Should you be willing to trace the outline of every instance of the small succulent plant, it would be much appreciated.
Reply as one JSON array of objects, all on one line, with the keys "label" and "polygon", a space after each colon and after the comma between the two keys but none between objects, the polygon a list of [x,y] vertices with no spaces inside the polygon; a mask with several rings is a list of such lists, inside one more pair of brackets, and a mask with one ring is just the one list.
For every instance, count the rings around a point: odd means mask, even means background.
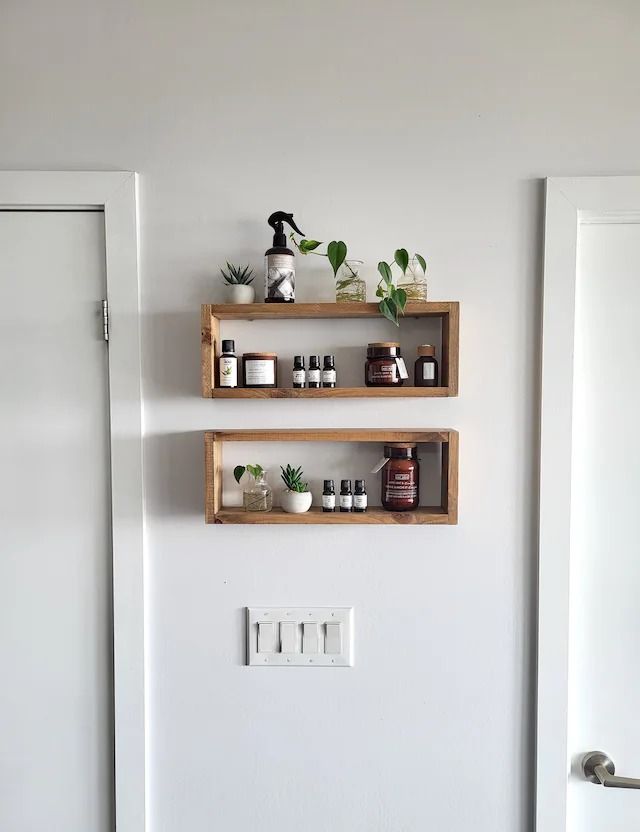
[{"label": "small succulent plant", "polygon": [[281,466],[281,478],[288,490],[294,492],[303,493],[309,491],[309,487],[307,482],[303,482],[303,478],[304,474],[301,467],[294,469],[289,463],[286,468]]},{"label": "small succulent plant", "polygon": [[220,269],[223,278],[226,284],[231,285],[249,285],[254,281],[253,270],[248,264],[243,267],[231,264],[227,261],[226,263],[227,271],[223,268]]}]

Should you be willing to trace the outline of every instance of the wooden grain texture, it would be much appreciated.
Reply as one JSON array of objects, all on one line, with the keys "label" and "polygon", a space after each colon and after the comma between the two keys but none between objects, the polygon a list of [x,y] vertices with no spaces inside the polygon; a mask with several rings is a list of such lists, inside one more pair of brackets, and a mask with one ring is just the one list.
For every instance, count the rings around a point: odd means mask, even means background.
[{"label": "wooden grain texture", "polygon": [[458,518],[458,478],[459,456],[459,436],[457,431],[450,430],[448,442],[442,445],[441,498],[441,504],[447,515],[449,524],[457,524]]},{"label": "wooden grain texture", "polygon": [[442,365],[441,372],[443,385],[447,388],[449,396],[458,396],[459,350],[459,303],[451,302],[449,313],[443,316],[442,329]]},{"label": "wooden grain texture", "polygon": [[447,429],[437,429],[423,430],[410,428],[410,429],[269,429],[248,429],[215,431],[209,432],[213,439],[223,442],[235,441],[254,442],[322,441],[327,442],[396,442],[439,443],[448,442],[451,431]]},{"label": "wooden grain texture", "polygon": [[270,512],[246,512],[240,507],[224,507],[216,514],[214,522],[218,524],[248,524],[252,525],[265,524],[291,525],[296,524],[311,525],[318,524],[329,525],[338,524],[342,525],[357,524],[391,524],[396,525],[445,524],[449,522],[447,515],[441,507],[421,507],[413,512],[389,512],[376,506],[363,513],[342,513],[338,512],[324,513],[320,507],[314,506],[307,512],[300,514],[289,514],[276,507]]},{"label": "wooden grain texture", "polygon": [[203,397],[212,398],[212,389],[214,385],[214,379],[212,371],[212,363],[214,359],[215,352],[212,337],[212,324],[211,305],[205,304],[201,306],[201,393]]},{"label": "wooden grain texture", "polygon": [[339,388],[263,388],[216,388],[211,391],[210,397],[218,399],[242,399],[255,398],[259,399],[320,398],[399,398],[446,397],[450,395],[449,388],[445,387],[422,387],[405,386],[398,388],[349,387]]},{"label": "wooden grain texture", "polygon": [[[210,431],[205,434],[205,518],[207,523],[252,524],[381,524],[409,525],[424,524],[456,524],[458,515],[458,432],[450,429],[421,430],[411,429],[382,430],[376,429],[337,429],[286,430],[256,430]],[[378,507],[373,507],[363,514],[353,513],[324,513],[317,507],[302,515],[288,514],[277,508],[270,512],[246,512],[242,507],[223,507],[222,501],[223,449],[225,441],[308,441],[391,442],[442,443],[441,484],[441,507],[421,507],[413,512],[388,512]]]},{"label": "wooden grain texture", "polygon": [[[275,304],[253,303],[255,304],[219,304],[210,306],[211,314],[221,320],[309,319],[334,318],[382,318],[377,303],[309,303]],[[453,302],[428,302],[426,303],[408,303],[405,309],[405,317],[439,317],[450,312]]]}]

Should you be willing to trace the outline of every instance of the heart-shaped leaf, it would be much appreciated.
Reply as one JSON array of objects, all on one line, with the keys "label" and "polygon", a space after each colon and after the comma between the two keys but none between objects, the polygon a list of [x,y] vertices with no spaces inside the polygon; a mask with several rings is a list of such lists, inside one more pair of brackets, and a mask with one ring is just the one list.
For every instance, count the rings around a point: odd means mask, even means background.
[{"label": "heart-shaped leaf", "polygon": [[384,298],[379,305],[379,309],[383,316],[393,323],[394,325],[398,326],[397,313],[396,307],[393,301],[388,298]]},{"label": "heart-shaped leaf", "polygon": [[408,266],[409,260],[409,256],[407,251],[405,248],[396,250],[394,255],[394,259],[404,275]]},{"label": "heart-shaped leaf", "polygon": [[421,266],[424,273],[426,274],[426,263],[425,258],[421,255],[417,253],[416,252],[415,257],[417,259]]},{"label": "heart-shaped leaf", "polygon": [[319,241],[314,240],[302,239],[299,245],[299,250],[304,254],[314,250],[319,247],[322,243]]},{"label": "heart-shaped leaf", "polygon": [[243,466],[239,465],[234,468],[234,472],[233,472],[236,482],[239,483],[246,470],[245,466]]},{"label": "heart-shaped leaf", "polygon": [[347,245],[342,241],[331,241],[327,247],[327,256],[334,272],[334,277],[336,277],[338,270],[346,258],[347,252]]},{"label": "heart-shaped leaf", "polygon": [[381,275],[387,286],[391,284],[392,280],[392,276],[391,269],[388,263],[384,261],[380,261],[378,264],[378,270]]},{"label": "heart-shaped leaf", "polygon": [[394,298],[399,311],[403,313],[407,302],[407,295],[405,289],[397,288]]}]

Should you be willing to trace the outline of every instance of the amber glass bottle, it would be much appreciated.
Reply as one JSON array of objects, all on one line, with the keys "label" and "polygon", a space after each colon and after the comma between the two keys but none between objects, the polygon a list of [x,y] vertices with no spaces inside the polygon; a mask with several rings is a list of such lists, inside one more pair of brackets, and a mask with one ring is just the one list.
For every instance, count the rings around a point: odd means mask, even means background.
[{"label": "amber glass bottle", "polygon": [[435,387],[439,386],[439,372],[438,363],[435,357],[435,346],[426,344],[418,346],[417,351],[418,357],[414,366],[414,384],[418,387]]},{"label": "amber glass bottle", "polygon": [[413,511],[419,506],[419,464],[417,458],[417,445],[412,443],[396,443],[384,446],[384,455],[388,460],[382,469],[382,488],[381,501],[384,509],[390,511]]}]

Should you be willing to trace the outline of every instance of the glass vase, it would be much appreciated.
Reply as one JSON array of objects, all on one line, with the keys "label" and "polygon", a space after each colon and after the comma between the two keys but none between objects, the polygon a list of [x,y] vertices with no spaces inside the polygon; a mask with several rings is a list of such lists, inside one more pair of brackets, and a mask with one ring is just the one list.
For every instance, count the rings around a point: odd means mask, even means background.
[{"label": "glass vase", "polygon": [[366,284],[360,275],[360,271],[363,265],[363,261],[359,260],[345,260],[339,270],[336,281],[336,302],[366,302]]},{"label": "glass vase", "polygon": [[409,263],[405,274],[400,277],[397,284],[397,288],[401,288],[407,293],[407,302],[427,302],[427,277],[420,264],[416,258],[412,258]]},{"label": "glass vase", "polygon": [[271,511],[273,500],[272,490],[267,481],[267,473],[265,470],[262,474],[255,478],[250,475],[250,481],[243,491],[243,506],[246,511],[261,512],[266,512]]}]

